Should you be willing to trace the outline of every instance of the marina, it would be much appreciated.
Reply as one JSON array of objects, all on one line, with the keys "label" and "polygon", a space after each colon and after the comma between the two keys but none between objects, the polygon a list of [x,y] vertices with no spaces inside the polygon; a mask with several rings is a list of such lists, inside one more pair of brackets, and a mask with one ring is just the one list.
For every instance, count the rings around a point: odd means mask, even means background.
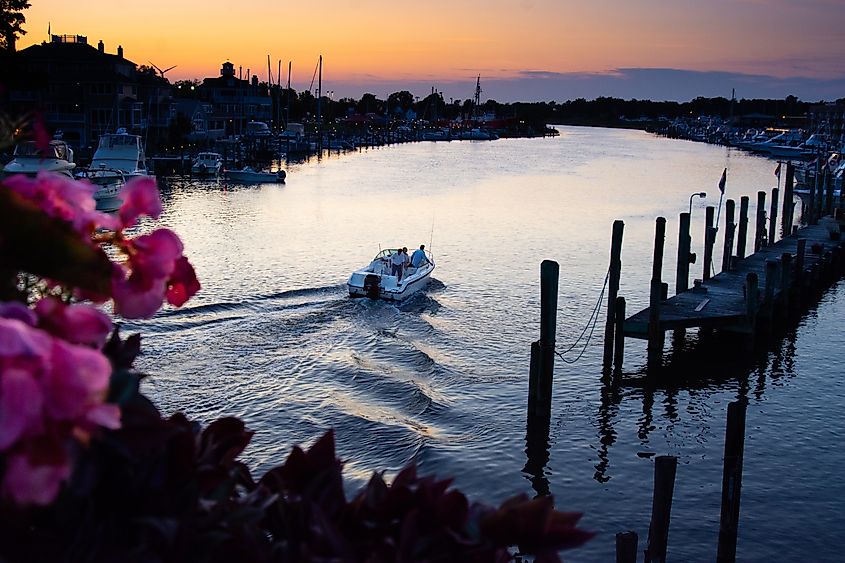
[{"label": "marina", "polygon": [[[845,404],[843,393],[828,384],[845,350],[840,324],[845,310],[841,279],[789,328],[760,350],[750,352],[735,341],[689,329],[664,358],[666,377],[649,383],[647,340],[628,339],[618,386],[605,382],[600,334],[606,311],[588,343],[579,338],[602,295],[611,224],[625,221],[620,291],[634,312],[648,308],[656,217],[667,217],[666,233],[677,232],[676,217],[690,206],[694,226],[707,218],[706,204],[718,201],[718,176],[728,167],[726,199],[749,198],[748,215],[757,216],[757,192],[775,187],[771,160],[731,148],[662,138],[639,131],[562,127],[558,137],[498,140],[492,143],[409,143],[291,164],[287,171],[297,179],[282,191],[267,185],[237,187],[179,176],[165,178],[163,223],[180,233],[204,287],[188,307],[163,311],[149,321],[124,322],[123,331],[145,335],[139,368],[159,371],[143,383],[164,412],[180,410],[202,421],[234,413],[256,431],[245,461],[258,470],[275,462],[295,444],[310,443],[322,430],[333,426],[347,477],[362,484],[376,468],[393,473],[413,459],[424,473],[453,476],[461,489],[495,503],[517,492],[554,494],[559,509],[585,511],[583,526],[600,534],[566,558],[572,561],[612,561],[616,533],[634,529],[646,541],[656,456],[678,457],[668,549],[672,560],[712,560],[716,552],[727,405],[742,396],[748,403],[737,559],[742,560],[799,560],[808,549],[822,560],[834,559],[843,547],[836,533],[842,486],[830,477],[844,460],[836,445],[845,428],[827,414]],[[525,413],[531,341],[539,324],[538,266],[543,258],[560,263],[556,348],[566,360],[557,360],[548,439],[537,455],[527,456]],[[385,248],[398,239],[426,246],[438,264],[427,290],[399,304],[349,298],[345,281],[379,241]],[[705,256],[703,228],[691,228],[690,252]],[[673,257],[679,252],[676,237],[667,235],[663,254]],[[676,260],[666,260],[663,279],[676,279]],[[723,263],[721,237],[713,249],[713,264]],[[785,534],[778,522],[797,517],[796,527]],[[804,472],[804,459],[814,459],[815,472]],[[689,203],[691,191],[709,194]],[[380,221],[362,221],[378,209]],[[158,370],[166,356],[168,371]]]}]

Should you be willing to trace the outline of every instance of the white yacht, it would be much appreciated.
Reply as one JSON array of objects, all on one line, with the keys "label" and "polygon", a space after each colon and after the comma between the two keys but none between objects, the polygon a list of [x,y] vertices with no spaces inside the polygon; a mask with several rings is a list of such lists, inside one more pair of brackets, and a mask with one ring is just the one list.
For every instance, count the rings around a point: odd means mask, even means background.
[{"label": "white yacht", "polygon": [[143,142],[139,135],[130,134],[123,128],[119,128],[116,133],[102,135],[87,172],[86,177],[96,183],[100,180],[104,181],[122,179],[128,180],[137,176],[149,176],[146,166],[146,161]]},{"label": "white yacht", "polygon": [[348,289],[351,297],[368,297],[372,299],[382,299],[394,301],[402,300],[425,288],[428,284],[435,265],[431,252],[425,251],[426,261],[418,267],[407,267],[400,280],[392,272],[391,258],[400,249],[384,249],[378,253],[374,259],[367,266],[352,273],[347,283]]},{"label": "white yacht", "polygon": [[217,176],[221,173],[223,165],[223,157],[219,153],[211,152],[200,152],[192,163],[191,174],[197,176],[206,176],[210,175]]},{"label": "white yacht", "polygon": [[151,177],[146,168],[146,161],[143,142],[139,135],[130,134],[123,128],[119,128],[116,133],[101,135],[98,147],[94,154],[92,161],[89,167],[77,175],[87,179],[99,187],[94,194],[98,210],[108,211],[119,208],[121,201],[119,196],[124,184],[135,177],[147,176]]},{"label": "white yacht", "polygon": [[75,165],[73,161],[73,151],[64,141],[55,139],[50,141],[49,147],[43,152],[35,141],[28,141],[17,144],[14,150],[13,158],[3,169],[4,175],[19,174],[25,174],[34,177],[40,170],[58,173],[72,178]]}]

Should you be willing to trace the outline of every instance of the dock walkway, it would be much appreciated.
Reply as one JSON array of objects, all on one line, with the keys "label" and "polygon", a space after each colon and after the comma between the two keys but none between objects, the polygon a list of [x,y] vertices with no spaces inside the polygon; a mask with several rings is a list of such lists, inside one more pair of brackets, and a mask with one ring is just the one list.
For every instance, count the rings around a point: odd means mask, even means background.
[{"label": "dock walkway", "polygon": [[[816,271],[820,264],[829,259],[834,250],[840,252],[845,244],[845,240],[832,240],[830,232],[839,230],[839,222],[829,217],[821,220],[819,224],[803,227],[794,234],[741,259],[736,260],[731,270],[722,272],[694,287],[659,303],[659,325],[660,331],[699,327],[723,329],[746,333],[753,332],[752,316],[745,297],[747,276],[753,272],[759,281],[760,295],[754,315],[758,314],[769,304],[766,298],[771,290],[771,300],[778,301],[783,291],[789,288],[793,275],[783,276],[780,263],[783,254],[788,253],[793,257],[799,257],[799,239],[806,239],[806,250],[803,254],[803,272],[795,272],[798,276]],[[649,320],[652,314],[651,306],[627,318],[624,323],[624,336],[647,339],[649,335]],[[767,289],[767,262],[778,261],[776,276],[769,273],[771,288]]]}]

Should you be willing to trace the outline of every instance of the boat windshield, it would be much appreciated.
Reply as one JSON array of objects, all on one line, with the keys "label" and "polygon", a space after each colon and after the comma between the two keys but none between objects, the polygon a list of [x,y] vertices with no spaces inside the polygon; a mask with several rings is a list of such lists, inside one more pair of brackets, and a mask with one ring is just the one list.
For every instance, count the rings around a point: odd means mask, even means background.
[{"label": "boat windshield", "polygon": [[135,135],[119,134],[113,135],[103,135],[100,139],[99,148],[109,148],[138,147],[139,145],[140,137]]},{"label": "boat windshield", "polygon": [[14,156],[23,157],[37,157],[50,158],[67,159],[67,146],[63,144],[57,144],[51,143],[48,148],[44,153],[35,141],[28,141],[17,145],[14,152]]},{"label": "boat windshield", "polygon": [[397,253],[399,249],[385,249],[381,251],[376,255],[375,259],[388,258],[393,255]]}]

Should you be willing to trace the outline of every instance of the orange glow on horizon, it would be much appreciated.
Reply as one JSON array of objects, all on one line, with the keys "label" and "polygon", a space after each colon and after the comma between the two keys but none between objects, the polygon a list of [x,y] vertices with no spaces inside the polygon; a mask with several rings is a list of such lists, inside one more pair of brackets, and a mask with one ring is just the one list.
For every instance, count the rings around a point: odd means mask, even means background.
[{"label": "orange glow on horizon", "polygon": [[318,4],[283,6],[269,0],[182,2],[146,1],[141,10],[116,7],[112,0],[89,0],[83,8],[54,0],[35,0],[25,13],[27,34],[18,41],[18,49],[47,40],[48,24],[53,34],[83,34],[94,47],[101,38],[110,54],[121,44],[126,58],[140,65],[152,62],[162,68],[178,65],[166,75],[171,81],[219,76],[220,65],[227,60],[266,81],[268,53],[274,81],[280,58],[286,80],[288,61],[293,61],[292,87],[301,91],[309,86],[320,54],[324,57],[324,81],[370,82],[415,80],[432,82],[474,79],[478,73],[485,78],[516,77],[522,71],[567,72],[605,72],[620,68],[668,68],[741,72],[779,76],[835,77],[845,74],[841,50],[845,37],[836,22],[844,21],[813,7],[845,12],[828,0],[811,0],[797,7],[784,0],[717,1],[707,7],[694,0],[668,3],[652,0],[630,3],[614,0],[597,5],[566,5],[555,0],[501,0],[454,2],[435,0],[412,8],[380,0],[364,0],[354,3],[326,0]]}]

